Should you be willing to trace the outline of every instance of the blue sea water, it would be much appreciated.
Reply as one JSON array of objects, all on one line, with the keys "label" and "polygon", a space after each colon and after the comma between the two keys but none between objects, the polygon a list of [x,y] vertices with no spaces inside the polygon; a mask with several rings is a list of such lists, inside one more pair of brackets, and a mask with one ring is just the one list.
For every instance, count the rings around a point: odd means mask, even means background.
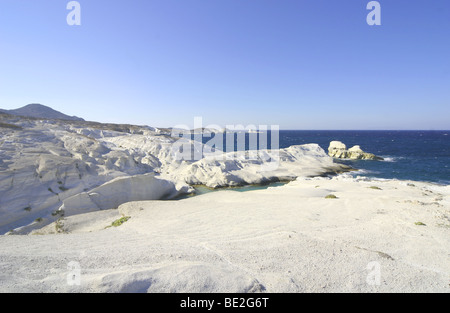
[{"label": "blue sea water", "polygon": [[[279,144],[280,148],[311,143],[317,143],[327,152],[330,141],[338,140],[346,144],[348,148],[359,144],[363,150],[385,158],[385,161],[357,160],[337,160],[337,162],[346,164],[360,170],[357,174],[361,176],[390,179],[425,181],[441,184],[450,184],[450,131],[328,131],[282,130],[279,134]],[[246,149],[253,149],[248,144],[248,135],[247,133]],[[212,138],[205,138],[204,143]]]},{"label": "blue sea water", "polygon": [[327,152],[330,141],[337,140],[343,142],[349,148],[355,145],[360,145],[363,150],[385,158],[385,161],[354,160],[338,160],[340,162],[361,170],[363,176],[390,179],[425,181],[443,184],[450,184],[450,131],[280,131],[280,149],[294,145],[312,143],[317,143]]}]

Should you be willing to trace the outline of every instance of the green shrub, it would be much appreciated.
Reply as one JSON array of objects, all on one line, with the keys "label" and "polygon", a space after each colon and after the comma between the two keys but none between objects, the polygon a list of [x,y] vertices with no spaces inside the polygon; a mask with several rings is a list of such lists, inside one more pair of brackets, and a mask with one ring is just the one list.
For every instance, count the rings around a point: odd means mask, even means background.
[{"label": "green shrub", "polygon": [[128,221],[131,217],[129,216],[125,216],[115,221],[110,225],[114,227],[118,227],[120,226],[124,223]]}]

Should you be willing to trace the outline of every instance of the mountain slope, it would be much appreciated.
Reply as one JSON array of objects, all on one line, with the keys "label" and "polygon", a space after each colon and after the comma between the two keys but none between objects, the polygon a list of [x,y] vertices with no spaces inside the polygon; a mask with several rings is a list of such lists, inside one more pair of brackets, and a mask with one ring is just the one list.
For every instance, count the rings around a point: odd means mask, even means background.
[{"label": "mountain slope", "polygon": [[80,121],[84,121],[84,119],[74,116],[69,116],[53,109],[47,106],[39,104],[30,104],[20,108],[12,110],[4,110],[0,109],[0,113],[5,113],[13,115],[38,118],[58,119],[65,120]]}]

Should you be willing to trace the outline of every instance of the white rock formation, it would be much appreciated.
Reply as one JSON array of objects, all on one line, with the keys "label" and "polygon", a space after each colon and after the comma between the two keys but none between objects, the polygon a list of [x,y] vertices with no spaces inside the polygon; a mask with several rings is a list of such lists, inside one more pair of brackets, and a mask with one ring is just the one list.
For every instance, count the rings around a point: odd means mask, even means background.
[{"label": "white rock formation", "polygon": [[148,174],[116,178],[102,185],[87,192],[83,192],[63,200],[63,204],[58,210],[61,215],[68,216],[85,213],[93,211],[113,209],[124,203],[135,201],[167,199],[173,198],[182,193],[186,193],[190,191],[188,187],[177,189],[173,182],[158,178],[153,173]]},{"label": "white rock formation", "polygon": [[[230,152],[223,155],[223,157],[212,156],[208,156],[196,162],[172,170],[170,175],[178,179],[182,179],[187,183],[191,185],[205,185],[212,188],[253,184],[259,184],[277,181],[291,181],[298,177],[319,176],[329,172],[337,172],[349,170],[344,166],[334,163],[332,159],[316,144],[309,144],[298,146],[292,146],[288,148],[278,150],[275,154],[269,150],[251,151],[247,152],[239,158],[233,157],[234,152]],[[272,157],[272,162],[267,161]]]},{"label": "white rock formation", "polygon": [[331,157],[340,158],[347,158],[347,148],[345,144],[339,141],[332,141],[328,149],[329,154]]},{"label": "white rock formation", "polygon": [[[162,179],[146,176],[139,178],[133,176],[156,172],[161,165],[158,158],[149,153],[144,153],[135,147],[128,149],[114,143],[113,138],[126,137],[131,140],[134,136],[151,140],[152,151],[157,151],[161,145],[175,140],[149,127],[126,126],[83,122],[73,122],[15,117],[0,114],[0,235],[14,229],[19,233],[44,225],[60,217],[56,213],[66,199],[74,196],[81,199],[86,196],[83,192],[88,192],[116,178],[124,178],[115,184],[122,184],[123,188],[140,179],[145,180],[141,182],[158,189],[159,193],[143,189],[147,196],[143,198],[142,193],[129,192],[123,200],[146,199],[156,199],[156,195],[164,197],[194,190],[186,184],[174,181],[163,183]],[[101,201],[106,201],[106,197],[102,197],[96,203],[97,207]],[[162,187],[168,188],[163,192]]]},{"label": "white rock formation", "polygon": [[364,152],[359,145],[354,146],[347,150],[346,145],[339,141],[332,141],[329,146],[328,151],[329,156],[336,158],[341,158],[357,160],[357,159],[366,160],[383,160],[383,158],[377,156],[371,153]]},{"label": "white rock formation", "polygon": [[17,233],[26,233],[35,228],[40,228],[60,218],[62,212],[69,214],[116,207],[121,204],[130,201],[172,198],[182,193],[194,192],[190,185],[200,184],[215,188],[220,187],[264,183],[283,180],[292,180],[300,176],[316,176],[331,172],[346,171],[345,166],[337,164],[317,145],[311,144],[273,151],[250,151],[236,155],[229,153],[204,154],[200,161],[180,160],[174,152],[174,144],[180,139],[171,137],[161,130],[145,126],[122,125],[35,119],[0,114],[0,235],[13,230]]}]

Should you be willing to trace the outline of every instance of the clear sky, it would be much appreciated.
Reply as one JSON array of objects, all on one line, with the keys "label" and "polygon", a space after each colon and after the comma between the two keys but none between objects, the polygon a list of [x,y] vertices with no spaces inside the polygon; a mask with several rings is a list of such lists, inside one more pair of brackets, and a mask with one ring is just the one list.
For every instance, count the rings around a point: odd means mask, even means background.
[{"label": "clear sky", "polygon": [[381,0],[381,26],[369,26],[366,22],[368,0],[79,0],[81,7],[81,26],[69,26],[66,21],[68,0],[0,0],[0,108],[13,109],[32,103],[41,103],[67,114],[102,122],[118,122],[167,127],[183,124],[192,125],[195,116],[202,116],[204,125],[253,124],[279,125],[281,129],[450,129],[450,0]]}]

